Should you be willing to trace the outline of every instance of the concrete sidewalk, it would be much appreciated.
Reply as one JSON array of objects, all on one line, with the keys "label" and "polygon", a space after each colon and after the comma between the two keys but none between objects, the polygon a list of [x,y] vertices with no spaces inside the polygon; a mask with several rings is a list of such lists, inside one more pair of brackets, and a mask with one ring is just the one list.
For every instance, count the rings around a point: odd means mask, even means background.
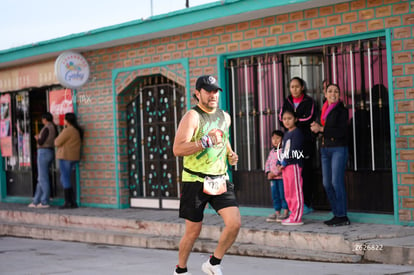
[{"label": "concrete sidewalk", "polygon": [[[252,216],[242,216],[242,227],[236,242],[230,250],[228,254],[268,257],[286,259],[323,261],[327,262],[360,263],[368,261],[380,263],[414,265],[414,228],[405,226],[359,223],[353,223],[349,226],[339,227],[328,227],[318,220],[304,218],[305,224],[301,226],[283,226],[278,223],[266,223],[264,217]],[[81,208],[60,210],[55,207],[47,209],[32,209],[23,204],[5,203],[0,203],[0,236],[6,236],[25,237],[39,239],[74,241],[90,243],[176,250],[184,228],[184,221],[178,218],[178,210],[161,210],[132,208],[124,209]],[[214,214],[205,214],[203,229],[199,238],[194,247],[194,251],[212,253],[221,232],[223,225],[220,217]]]}]

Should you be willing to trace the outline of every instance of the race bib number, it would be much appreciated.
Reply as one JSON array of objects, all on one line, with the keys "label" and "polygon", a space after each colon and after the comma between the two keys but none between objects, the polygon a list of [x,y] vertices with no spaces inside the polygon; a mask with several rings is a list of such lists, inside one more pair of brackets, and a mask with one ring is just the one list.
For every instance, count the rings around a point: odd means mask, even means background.
[{"label": "race bib number", "polygon": [[211,178],[207,176],[206,178],[205,176],[203,187],[203,192],[210,195],[219,195],[224,193],[227,191],[226,178],[227,177],[223,176],[215,178]]}]

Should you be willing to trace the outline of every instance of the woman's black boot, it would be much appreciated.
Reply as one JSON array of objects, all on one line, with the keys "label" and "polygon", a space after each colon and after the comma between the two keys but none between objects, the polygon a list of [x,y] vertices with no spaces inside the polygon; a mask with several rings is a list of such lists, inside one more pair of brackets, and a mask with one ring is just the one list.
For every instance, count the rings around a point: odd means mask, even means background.
[{"label": "woman's black boot", "polygon": [[59,209],[63,209],[76,208],[78,207],[74,196],[73,188],[66,188],[68,189],[64,189],[64,196],[65,200],[64,205],[60,206]]}]

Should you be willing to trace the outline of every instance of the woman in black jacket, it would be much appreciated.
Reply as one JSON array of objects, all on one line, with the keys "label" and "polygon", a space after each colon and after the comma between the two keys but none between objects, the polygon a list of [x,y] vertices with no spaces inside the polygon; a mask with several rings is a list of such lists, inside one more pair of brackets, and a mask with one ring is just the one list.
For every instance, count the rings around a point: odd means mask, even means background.
[{"label": "woman in black jacket", "polygon": [[313,164],[315,161],[314,157],[316,140],[310,129],[311,123],[316,120],[317,114],[316,106],[314,100],[306,94],[306,84],[304,80],[298,77],[293,77],[289,83],[289,87],[290,95],[285,99],[279,114],[279,119],[282,123],[282,114],[286,111],[293,112],[297,118],[296,126],[300,129],[304,137],[303,150],[304,159],[303,160],[303,168],[302,172],[303,184],[304,206],[303,215],[307,214],[313,211],[312,204],[313,194],[315,190],[313,171]]},{"label": "woman in black jacket", "polygon": [[334,215],[332,219],[323,222],[330,226],[350,225],[350,222],[347,216],[347,197],[344,179],[346,166],[348,155],[348,137],[347,133],[348,115],[348,111],[339,99],[340,88],[335,84],[330,84],[327,88],[326,97],[327,99],[322,107],[321,120],[321,125],[315,122],[312,123],[310,128],[315,133],[322,133],[322,146],[320,150],[322,168],[323,184]]}]

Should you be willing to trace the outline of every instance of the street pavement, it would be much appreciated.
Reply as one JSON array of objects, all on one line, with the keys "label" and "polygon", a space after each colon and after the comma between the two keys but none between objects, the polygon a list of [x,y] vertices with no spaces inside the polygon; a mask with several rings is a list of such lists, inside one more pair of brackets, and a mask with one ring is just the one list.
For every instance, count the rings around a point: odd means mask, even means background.
[{"label": "street pavement", "polygon": [[[177,261],[177,251],[171,250],[163,250],[81,243],[77,242],[69,242],[7,237],[0,237],[0,274],[15,275],[51,275],[55,274],[86,275],[105,275],[132,274],[143,275],[147,274],[154,275],[172,275]],[[333,275],[350,274],[355,275],[414,274],[414,266],[410,266],[368,263],[364,264],[348,264],[286,260],[242,256],[226,255],[222,263],[224,275],[241,275],[248,274],[263,275],[284,274],[327,275]],[[200,269],[201,264],[208,259],[209,255],[205,253],[192,253],[189,260],[189,271],[194,275],[199,275],[203,274]]]},{"label": "street pavement", "polygon": [[[323,224],[322,220],[327,218],[328,213],[315,212],[304,217],[306,225],[294,227],[288,227],[275,223],[265,223],[266,212],[261,216],[242,215],[242,227],[235,243],[227,253],[233,255],[337,263],[374,263],[408,265],[414,266],[414,228],[410,226],[353,222],[350,226],[330,227]],[[55,206],[47,209],[38,209],[28,208],[26,204],[12,203],[0,203],[0,236],[79,242],[109,246],[113,245],[144,248],[177,250],[180,239],[184,231],[184,221],[178,218],[178,210],[132,208],[122,209],[114,209],[82,207],[75,209],[59,209]],[[194,247],[194,252],[211,253],[215,247],[223,226],[222,218],[212,213],[205,213],[201,235]]]}]

